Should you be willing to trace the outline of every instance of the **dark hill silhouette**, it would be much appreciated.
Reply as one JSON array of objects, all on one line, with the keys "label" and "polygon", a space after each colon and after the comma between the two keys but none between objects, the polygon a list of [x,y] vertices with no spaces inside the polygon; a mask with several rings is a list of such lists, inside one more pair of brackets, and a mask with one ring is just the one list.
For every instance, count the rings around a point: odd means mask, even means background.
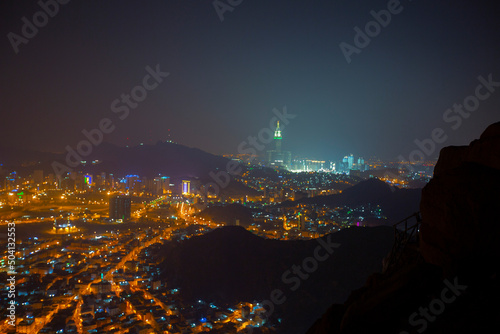
[{"label": "dark hill silhouette", "polygon": [[36,169],[49,169],[51,162],[58,158],[58,153],[53,153],[43,152],[27,149],[15,149],[10,147],[6,147],[0,146],[0,162],[5,169],[15,168],[17,170],[22,172],[29,173]]},{"label": "dark hill silhouette", "polygon": [[391,190],[391,186],[384,182],[376,178],[372,178],[365,181],[359,183],[351,187],[346,189],[342,192],[342,196],[344,200],[352,203],[361,203],[373,201],[380,197],[389,196],[395,189]]},{"label": "dark hill silhouette", "polygon": [[[166,142],[159,142],[154,145],[141,145],[133,147],[122,147],[107,143],[103,143],[94,147],[90,155],[81,159],[88,162],[86,166],[76,166],[75,170],[83,169],[87,172],[109,172],[117,175],[136,174],[150,177],[157,176],[159,173],[173,177],[197,177],[209,180],[209,172],[216,172],[220,170],[226,170],[228,159],[208,153],[196,148],[191,148],[178,144]],[[20,165],[29,165],[36,169],[42,169],[47,173],[53,173],[52,162],[57,161],[65,165],[66,152],[56,153],[40,152],[32,150],[15,150],[0,146],[0,155],[4,164],[9,167],[23,167]],[[100,164],[90,165],[91,160],[99,160]]]},{"label": "dark hill silhouette", "polygon": [[421,189],[402,189],[390,186],[386,183],[376,178],[372,178],[361,182],[349,188],[345,189],[342,193],[338,194],[323,196],[318,196],[310,198],[305,198],[293,203],[285,203],[282,205],[292,205],[298,203],[304,203],[321,205],[325,205],[331,207],[336,207],[348,205],[354,206],[364,204],[380,205],[390,224],[395,223],[405,218],[411,213],[418,211],[421,197]]},{"label": "dark hill silhouette", "polygon": [[[315,249],[320,245],[317,240],[297,241],[283,241],[264,239],[253,234],[241,227],[231,226],[218,229],[205,235],[193,238],[181,243],[170,242],[166,244],[162,254],[165,259],[162,265],[162,274],[169,286],[180,287],[184,298],[191,301],[200,299],[221,304],[232,304],[242,301],[262,301],[270,298],[270,293],[276,289],[281,289],[287,299],[284,304],[276,307],[275,316],[283,318],[282,334],[303,333],[332,301],[344,301],[350,291],[362,285],[369,272],[381,270],[383,259],[392,246],[393,230],[386,227],[346,229],[322,238],[325,242],[329,240],[340,245],[326,261],[319,263],[317,271],[311,273],[307,280],[301,280],[301,286],[295,291],[291,290],[292,284],[282,281],[282,275],[294,265],[302,265],[304,259],[314,256]],[[292,273],[289,278],[297,276]]]},{"label": "dark hill silhouette", "polygon": [[[160,174],[170,176],[177,184],[181,178],[198,179],[202,185],[215,182],[210,173],[217,174],[222,171],[227,171],[228,159],[205,152],[199,149],[168,142],[159,142],[154,145],[141,145],[133,147],[121,147],[107,143],[103,143],[93,148],[92,152],[88,157],[82,158],[88,163],[84,165],[78,165],[72,170],[95,174],[103,172],[114,174],[121,177],[132,174],[148,177],[154,177]],[[66,153],[50,153],[31,150],[19,150],[0,147],[0,163],[4,163],[3,170],[0,166],[0,175],[7,170],[14,169],[21,175],[27,176],[37,169],[43,170],[46,175],[55,173],[51,163],[55,161],[65,165]],[[235,180],[231,177],[229,185],[221,189],[220,194],[233,197],[256,196],[258,192]],[[245,171],[246,166],[242,165],[240,170]],[[97,165],[90,162],[98,160]],[[223,177],[221,182],[225,182]]]},{"label": "dark hill silhouette", "polygon": [[[217,174],[222,171],[227,171],[227,165],[229,159],[211,154],[195,148],[191,148],[178,144],[166,142],[159,142],[154,145],[141,145],[133,147],[121,147],[107,143],[103,143],[93,148],[92,152],[88,157],[82,158],[88,163],[84,166],[79,164],[74,170],[94,174],[102,172],[112,173],[116,176],[124,176],[130,174],[135,174],[148,177],[154,177],[160,174],[168,176],[174,179],[185,178],[199,179],[202,183],[215,182],[210,173]],[[45,174],[54,173],[52,166],[53,161],[65,164],[66,153],[55,153],[39,152],[31,150],[16,150],[0,147],[0,157],[5,169],[16,169],[20,174],[27,175],[38,169],[44,170]],[[221,190],[222,194],[233,196],[255,195],[259,192],[237,182],[232,177],[230,184]],[[240,170],[244,171],[246,167],[242,165]],[[91,164],[96,160],[100,162],[96,164]]]},{"label": "dark hill silhouette", "polygon": [[238,219],[241,225],[246,226],[253,222],[252,213],[252,209],[236,203],[225,206],[213,206],[208,208],[197,214],[198,216],[209,219],[217,223],[224,223],[227,225],[233,225]]},{"label": "dark hill silhouette", "polygon": [[191,148],[178,144],[166,142],[159,142],[154,145],[143,145],[132,147],[120,147],[112,145],[101,145],[96,147],[92,155],[93,159],[97,159],[103,162],[98,165],[85,167],[90,171],[103,171],[115,173],[119,175],[134,174],[151,177],[161,174],[173,177],[196,177],[209,181],[209,172],[225,171],[228,159],[208,153],[196,148]]}]

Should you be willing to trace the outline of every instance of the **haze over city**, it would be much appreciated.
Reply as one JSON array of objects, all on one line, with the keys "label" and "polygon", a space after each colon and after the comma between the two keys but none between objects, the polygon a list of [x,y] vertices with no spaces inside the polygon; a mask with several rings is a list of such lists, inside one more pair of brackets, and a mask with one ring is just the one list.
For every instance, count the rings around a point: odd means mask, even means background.
[{"label": "haze over city", "polygon": [[[414,140],[430,138],[433,128],[443,128],[450,139],[437,146],[465,144],[495,119],[499,104],[499,98],[488,99],[455,131],[443,119],[444,112],[475,92],[478,76],[493,75],[493,80],[500,81],[498,73],[498,4],[484,1],[476,3],[460,1],[449,4],[426,1],[400,1],[399,11],[359,54],[353,53],[349,64],[339,45],[344,42],[354,46],[355,27],[362,27],[375,18],[369,13],[388,9],[388,1],[320,1],[316,3],[279,1],[243,1],[231,11],[220,11],[223,22],[212,2],[156,1],[141,3],[134,1],[74,1],[60,6],[59,12],[26,43],[17,44],[18,54],[7,37],[2,44],[2,90],[0,94],[5,124],[19,124],[24,130],[20,136],[17,126],[4,127],[0,138],[4,145],[59,152],[83,139],[82,130],[96,128],[101,118],[107,117],[118,123],[115,131],[104,140],[121,146],[155,142],[171,138],[181,144],[202,149],[215,154],[236,153],[238,144],[268,125],[273,108],[286,108],[298,118],[287,127],[288,148],[299,156],[318,159],[337,159],[351,152],[364,156],[391,158],[409,154],[415,147]],[[144,68],[157,65],[170,76],[121,122],[111,110],[110,104],[123,93],[128,94],[147,74]],[[1,28],[5,36],[10,32],[22,36],[23,17],[31,18],[40,8],[36,1],[24,2],[4,1],[1,5]]]}]

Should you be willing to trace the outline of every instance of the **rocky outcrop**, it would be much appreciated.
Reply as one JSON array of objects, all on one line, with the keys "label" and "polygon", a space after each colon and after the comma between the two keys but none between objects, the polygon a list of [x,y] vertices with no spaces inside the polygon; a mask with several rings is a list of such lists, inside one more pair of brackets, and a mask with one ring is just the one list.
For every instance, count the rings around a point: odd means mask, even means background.
[{"label": "rocky outcrop", "polygon": [[473,163],[499,170],[500,168],[500,122],[498,122],[489,126],[483,133],[478,140],[474,140],[469,146],[454,146],[446,147],[441,150],[439,160],[435,167],[434,174],[435,178],[441,174],[459,167],[465,162]]},{"label": "rocky outcrop", "polygon": [[477,163],[464,163],[460,166],[436,176],[428,186],[424,188],[421,204],[421,210],[423,222],[421,229],[421,252],[426,261],[443,268],[446,275],[453,275],[462,270],[471,270],[478,266],[478,259],[488,262],[500,259],[500,244],[498,238],[500,234],[500,221],[499,217],[500,199],[500,171]]},{"label": "rocky outcrop", "polygon": [[[421,209],[422,223],[420,231],[420,242],[418,248],[406,250],[402,261],[382,274],[373,275],[362,289],[353,292],[344,305],[335,305],[309,330],[308,334],[333,333],[364,333],[368,332],[385,333],[473,333],[488,332],[488,327],[494,325],[500,314],[500,307],[497,301],[500,296],[500,215],[500,122],[488,127],[478,140],[473,141],[469,146],[443,148],[434,172],[434,177],[422,191]],[[450,281],[463,287],[452,303],[442,303],[443,293],[449,287]],[[435,309],[441,302],[445,310]],[[432,304],[436,313],[424,314],[420,312],[432,312]]]},{"label": "rocky outcrop", "polygon": [[443,268],[446,275],[453,275],[462,270],[472,270],[477,265],[477,258],[489,262],[500,258],[500,245],[498,238],[500,231],[500,122],[488,127],[478,140],[473,141],[469,146],[459,147],[447,147],[442,150],[432,181],[425,187],[422,193],[421,210],[423,222],[421,229],[421,252],[426,261]]}]

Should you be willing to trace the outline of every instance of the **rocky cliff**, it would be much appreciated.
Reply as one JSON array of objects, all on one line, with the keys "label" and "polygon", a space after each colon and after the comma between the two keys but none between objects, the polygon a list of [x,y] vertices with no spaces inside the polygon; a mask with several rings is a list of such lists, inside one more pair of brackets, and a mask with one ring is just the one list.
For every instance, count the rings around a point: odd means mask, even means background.
[{"label": "rocky cliff", "polygon": [[307,333],[311,334],[330,333],[475,333],[498,331],[500,284],[499,272],[500,256],[500,221],[498,213],[500,206],[500,123],[495,123],[487,128],[478,140],[473,141],[469,146],[457,147],[447,147],[442,150],[431,181],[423,190],[420,208],[422,220],[419,236],[419,243],[406,248],[400,261],[381,274],[372,275],[363,288],[353,292],[343,305],[333,305]]}]

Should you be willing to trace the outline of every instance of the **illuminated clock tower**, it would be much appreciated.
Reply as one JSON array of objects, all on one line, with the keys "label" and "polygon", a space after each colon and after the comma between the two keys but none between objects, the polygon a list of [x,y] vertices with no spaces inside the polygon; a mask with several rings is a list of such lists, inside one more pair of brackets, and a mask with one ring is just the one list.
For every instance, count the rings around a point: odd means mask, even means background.
[{"label": "illuminated clock tower", "polygon": [[283,139],[279,121],[278,120],[274,135],[275,149],[267,151],[267,160],[268,166],[276,168],[282,168],[287,169],[291,167],[291,153],[288,151],[282,151],[282,141]]},{"label": "illuminated clock tower", "polygon": [[278,120],[276,131],[275,129],[274,139],[276,146],[276,151],[277,153],[281,153],[282,147],[282,138],[280,126],[279,122]]}]

